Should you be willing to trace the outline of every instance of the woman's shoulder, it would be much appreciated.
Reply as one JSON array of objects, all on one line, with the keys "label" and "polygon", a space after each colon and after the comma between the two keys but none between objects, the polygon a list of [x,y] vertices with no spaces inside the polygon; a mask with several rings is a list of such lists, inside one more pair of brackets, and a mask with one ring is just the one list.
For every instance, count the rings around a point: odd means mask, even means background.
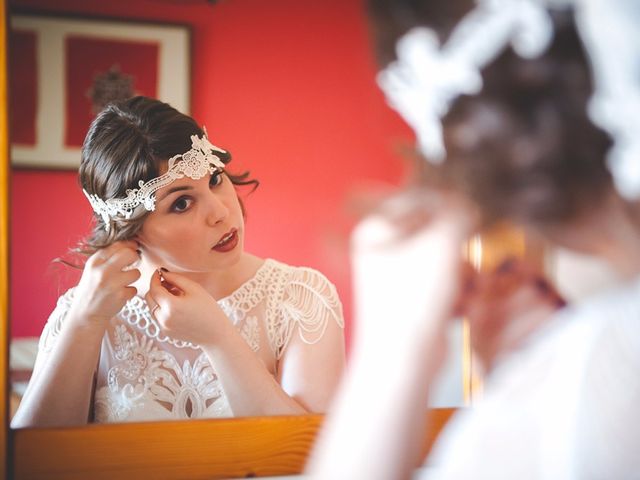
[{"label": "woman's shoulder", "polygon": [[569,342],[573,342],[577,336],[588,337],[592,345],[599,345],[604,341],[611,338],[626,341],[640,341],[640,281],[640,277],[638,279],[617,285],[561,311],[559,317],[562,321],[561,328],[558,328],[558,336]]},{"label": "woman's shoulder", "polygon": [[297,311],[301,312],[312,310],[332,310],[332,315],[337,317],[339,323],[341,323],[342,313],[342,305],[335,285],[321,272],[315,268],[304,266],[294,266],[269,258],[272,267],[280,272],[281,286],[281,292],[282,308],[291,311]]},{"label": "woman's shoulder", "polygon": [[75,297],[76,288],[75,286],[70,288],[64,293],[58,297],[55,307],[49,316],[41,334],[38,347],[40,351],[50,351],[54,344],[61,330],[65,319]]},{"label": "woman's shoulder", "polygon": [[64,311],[68,310],[75,297],[76,291],[77,286],[73,286],[61,295],[59,296],[55,307],[54,312],[59,311]]},{"label": "woman's shoulder", "polygon": [[269,307],[267,311],[266,319],[271,345],[278,359],[282,354],[295,331],[305,344],[315,344],[321,339],[330,324],[334,324],[337,332],[344,328],[342,305],[335,287],[324,274],[317,269],[305,266],[294,266],[269,258],[265,263],[272,272],[279,272],[274,277],[279,277],[279,283],[277,288],[271,290],[268,301]]},{"label": "woman's shoulder", "polygon": [[272,269],[281,273],[284,280],[288,283],[301,283],[324,285],[329,288],[335,289],[335,287],[325,274],[314,268],[306,266],[295,266],[270,258],[265,260],[265,265],[269,265]]},{"label": "woman's shoulder", "polygon": [[580,379],[591,383],[595,377],[584,373],[598,364],[599,370],[606,369],[611,372],[603,377],[617,376],[623,367],[634,371],[636,376],[640,371],[640,282],[630,282],[614,288],[573,305],[568,306],[556,313],[551,321],[528,339],[519,350],[503,357],[499,365],[491,375],[487,383],[491,384],[498,379],[510,379],[517,383],[519,378],[526,377],[526,381],[543,385],[556,379],[558,385],[568,388],[567,378]]}]

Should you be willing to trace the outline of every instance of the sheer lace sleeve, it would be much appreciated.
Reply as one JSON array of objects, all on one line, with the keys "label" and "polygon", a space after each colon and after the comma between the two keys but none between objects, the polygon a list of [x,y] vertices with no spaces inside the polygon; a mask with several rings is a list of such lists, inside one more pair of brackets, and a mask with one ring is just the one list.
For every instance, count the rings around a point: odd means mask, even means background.
[{"label": "sheer lace sleeve", "polygon": [[329,282],[327,278],[318,271],[308,268],[294,268],[284,285],[281,307],[276,309],[268,320],[267,326],[270,344],[278,359],[282,356],[285,348],[293,335],[297,334],[302,341],[307,344],[315,344],[322,338],[329,324],[334,323],[342,329],[344,325],[342,306],[334,285]]},{"label": "sheer lace sleeve", "polygon": [[277,376],[283,390],[310,412],[324,413],[331,401],[344,367],[345,358],[344,347],[344,324],[342,307],[335,288],[322,274],[312,269],[304,268],[294,268],[289,270],[281,291],[281,302],[272,323],[267,315],[269,339],[277,359]]},{"label": "sheer lace sleeve", "polygon": [[69,310],[74,297],[74,288],[71,288],[63,295],[58,300],[55,309],[52,311],[40,337],[38,348],[39,353],[46,353],[50,352],[54,345],[62,327],[65,318]]}]

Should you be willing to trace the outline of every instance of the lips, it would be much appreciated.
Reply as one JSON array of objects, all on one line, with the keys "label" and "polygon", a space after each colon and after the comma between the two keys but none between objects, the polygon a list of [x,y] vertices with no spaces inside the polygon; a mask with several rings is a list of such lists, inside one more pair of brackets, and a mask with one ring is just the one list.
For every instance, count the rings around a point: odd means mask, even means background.
[{"label": "lips", "polygon": [[219,252],[227,252],[234,249],[238,243],[238,232],[236,228],[234,228],[224,235],[212,249]]}]

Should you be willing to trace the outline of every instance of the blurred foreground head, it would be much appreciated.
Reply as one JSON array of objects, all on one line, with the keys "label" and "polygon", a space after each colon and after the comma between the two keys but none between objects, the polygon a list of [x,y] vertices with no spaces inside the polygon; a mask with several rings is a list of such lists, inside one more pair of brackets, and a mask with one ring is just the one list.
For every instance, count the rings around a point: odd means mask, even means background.
[{"label": "blurred foreground head", "polygon": [[[640,80],[627,76],[624,53],[640,61],[640,47],[631,46],[640,31],[640,8],[631,0],[600,1],[558,0],[552,10],[544,0],[471,1],[467,0],[369,0],[376,52],[383,68],[378,79],[390,103],[414,129],[418,140],[418,153],[423,157],[421,179],[425,183],[454,188],[464,193],[480,206],[486,220],[508,219],[539,228],[558,227],[582,218],[618,191],[632,203],[640,196],[640,157],[631,155],[637,149],[640,153],[640,127],[626,118],[629,105],[640,101]],[[627,39],[629,48],[619,53],[624,57],[603,63],[602,48],[609,40],[595,17],[602,5],[607,17],[600,19],[606,28],[619,25],[618,36]],[[627,94],[623,103],[615,87]],[[594,89],[594,77],[600,83]]]}]

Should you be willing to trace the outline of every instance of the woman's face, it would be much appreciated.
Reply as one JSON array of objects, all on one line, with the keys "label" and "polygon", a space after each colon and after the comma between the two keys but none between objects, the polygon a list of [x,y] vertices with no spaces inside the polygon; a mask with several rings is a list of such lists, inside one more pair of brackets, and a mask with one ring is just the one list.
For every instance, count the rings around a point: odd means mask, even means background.
[{"label": "woman's face", "polygon": [[244,222],[241,208],[234,185],[223,171],[217,171],[198,180],[184,177],[156,191],[156,208],[147,216],[137,237],[142,246],[143,254],[150,263],[177,272],[206,272],[230,267],[238,261],[243,251],[244,237]]}]

